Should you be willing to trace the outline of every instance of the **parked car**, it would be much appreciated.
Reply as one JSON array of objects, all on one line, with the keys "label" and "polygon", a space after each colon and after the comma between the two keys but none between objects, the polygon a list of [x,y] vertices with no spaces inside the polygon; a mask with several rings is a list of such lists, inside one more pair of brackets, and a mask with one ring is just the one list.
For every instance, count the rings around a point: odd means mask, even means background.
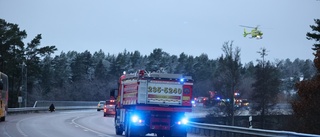
[{"label": "parked car", "polygon": [[97,107],[97,111],[103,110],[103,109],[105,102],[106,101],[99,101]]},{"label": "parked car", "polygon": [[115,115],[115,100],[106,100],[105,103],[103,110],[104,110],[104,115],[102,116],[106,117],[108,115]]}]

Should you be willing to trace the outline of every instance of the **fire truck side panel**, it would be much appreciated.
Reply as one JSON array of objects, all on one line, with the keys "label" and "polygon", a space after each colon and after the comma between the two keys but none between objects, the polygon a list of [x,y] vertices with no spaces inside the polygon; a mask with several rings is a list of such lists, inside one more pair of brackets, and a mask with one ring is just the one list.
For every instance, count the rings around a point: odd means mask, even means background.
[{"label": "fire truck side panel", "polygon": [[185,85],[183,87],[183,97],[182,106],[187,106],[191,107],[192,106],[191,102],[192,94],[192,83],[185,83]]},{"label": "fire truck side panel", "polygon": [[138,85],[137,80],[125,80],[127,81],[123,81],[123,100],[122,104],[125,105],[133,105],[137,104],[138,87]]},{"label": "fire truck side panel", "polygon": [[147,93],[148,95],[147,91],[147,87],[148,85],[147,80],[140,80],[139,83],[140,83],[138,89],[138,104],[147,104]]}]

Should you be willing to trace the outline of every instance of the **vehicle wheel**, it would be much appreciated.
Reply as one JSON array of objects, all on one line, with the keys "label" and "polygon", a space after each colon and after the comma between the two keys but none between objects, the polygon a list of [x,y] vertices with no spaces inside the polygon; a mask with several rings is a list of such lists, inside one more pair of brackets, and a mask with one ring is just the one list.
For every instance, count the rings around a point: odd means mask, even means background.
[{"label": "vehicle wheel", "polygon": [[116,133],[116,135],[122,135],[123,133],[123,132],[119,127],[115,127]]},{"label": "vehicle wheel", "polygon": [[157,137],[163,137],[164,135],[159,133],[158,132]]},{"label": "vehicle wheel", "polygon": [[5,121],[5,116],[1,118],[0,117],[0,121]]},{"label": "vehicle wheel", "polygon": [[127,124],[126,128],[126,132],[125,133],[126,137],[136,137],[136,136],[133,132],[131,128],[131,124],[129,124],[131,123]]},{"label": "vehicle wheel", "polygon": [[187,133],[184,134],[179,137],[187,137]]},{"label": "vehicle wheel", "polygon": [[128,124],[125,124],[125,137],[129,137],[129,131],[128,133],[129,128],[128,130]]},{"label": "vehicle wheel", "polygon": [[[187,132],[186,131],[178,135],[171,135],[171,136],[168,136],[168,137],[187,137]],[[167,137],[167,136],[166,136]]]}]

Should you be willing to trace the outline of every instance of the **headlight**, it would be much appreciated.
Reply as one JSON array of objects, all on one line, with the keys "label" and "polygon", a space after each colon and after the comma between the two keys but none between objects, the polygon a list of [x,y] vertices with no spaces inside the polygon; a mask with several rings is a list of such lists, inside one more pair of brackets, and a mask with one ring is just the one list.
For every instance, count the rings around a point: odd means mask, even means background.
[{"label": "headlight", "polygon": [[131,117],[132,122],[136,123],[137,121],[138,123],[139,117],[135,115]]},{"label": "headlight", "polygon": [[184,83],[185,79],[183,78],[181,78],[180,81],[182,83]]},{"label": "headlight", "polygon": [[131,120],[132,122],[140,125],[140,124],[144,124],[144,120],[142,120],[139,116],[135,115],[134,114],[131,118]]},{"label": "headlight", "polygon": [[180,125],[183,124],[181,125],[186,125],[188,123],[188,119],[186,118],[182,118],[181,120],[176,123]]},{"label": "headlight", "polygon": [[187,124],[188,123],[188,119],[187,118],[183,118],[182,121],[183,124]]}]

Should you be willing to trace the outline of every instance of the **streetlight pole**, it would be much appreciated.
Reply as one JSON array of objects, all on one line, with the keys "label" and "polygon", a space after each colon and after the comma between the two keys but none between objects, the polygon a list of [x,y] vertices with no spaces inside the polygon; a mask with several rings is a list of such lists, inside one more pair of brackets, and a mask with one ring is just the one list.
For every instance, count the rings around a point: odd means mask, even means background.
[{"label": "streetlight pole", "polygon": [[22,79],[22,86],[23,88],[21,89],[24,89],[25,94],[25,98],[24,103],[26,108],[27,106],[27,95],[28,97],[27,90],[27,66],[24,61],[22,64],[22,71],[23,69],[22,77],[23,81]]},{"label": "streetlight pole", "polygon": [[28,72],[27,69],[28,71],[27,66],[26,64],[25,71],[26,69],[25,78],[25,91],[26,95],[25,100],[25,107],[27,107],[28,94],[27,89],[27,78],[28,80],[27,73]]}]

